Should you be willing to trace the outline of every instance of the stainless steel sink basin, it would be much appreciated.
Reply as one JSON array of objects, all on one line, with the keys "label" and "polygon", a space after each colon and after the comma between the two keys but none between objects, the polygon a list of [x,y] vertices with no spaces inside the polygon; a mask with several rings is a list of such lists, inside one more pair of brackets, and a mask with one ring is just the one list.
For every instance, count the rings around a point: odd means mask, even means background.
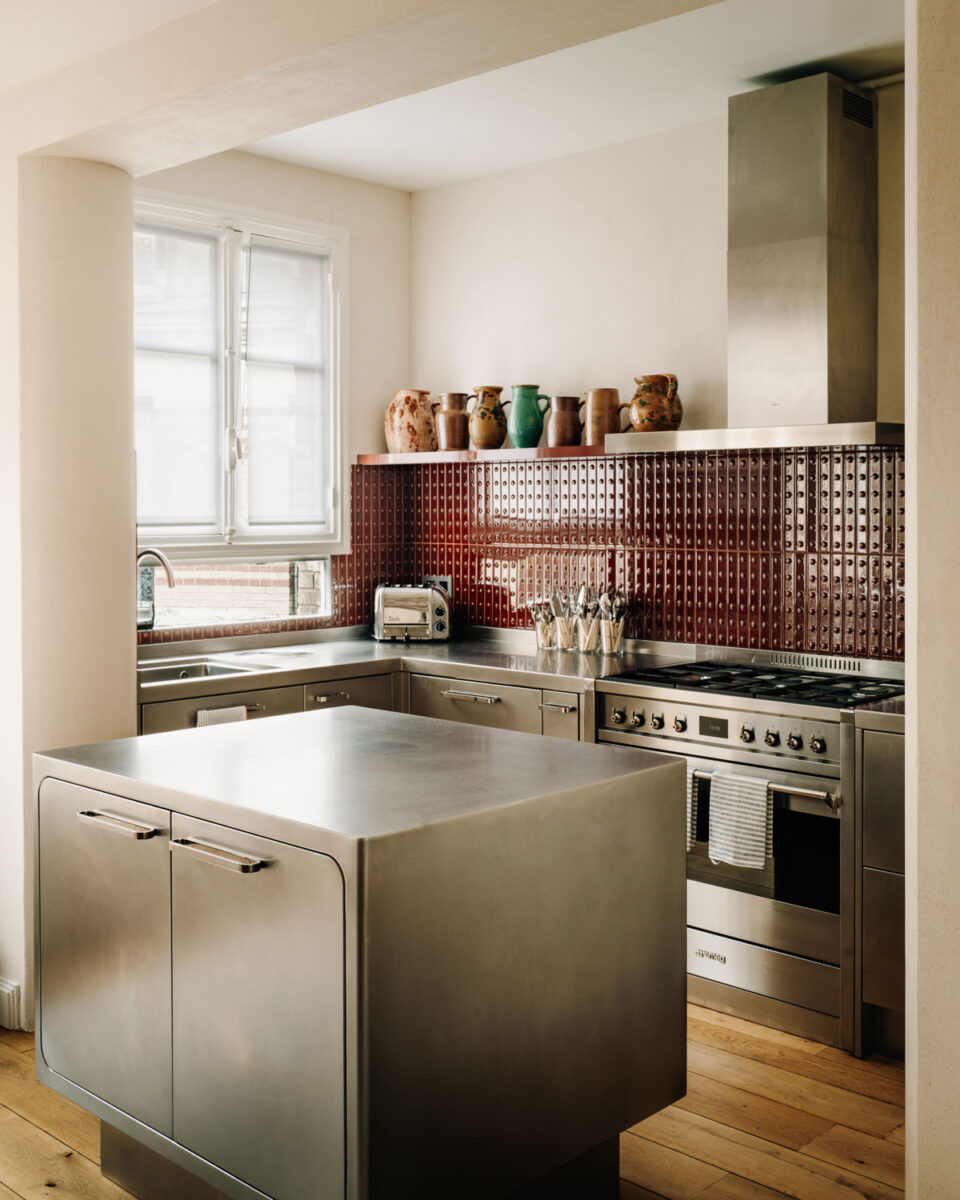
[{"label": "stainless steel sink basin", "polygon": [[173,661],[141,664],[138,668],[138,677],[141,685],[149,685],[221,676],[240,676],[271,669],[259,664],[239,664],[225,663],[206,657],[188,659],[180,659]]}]

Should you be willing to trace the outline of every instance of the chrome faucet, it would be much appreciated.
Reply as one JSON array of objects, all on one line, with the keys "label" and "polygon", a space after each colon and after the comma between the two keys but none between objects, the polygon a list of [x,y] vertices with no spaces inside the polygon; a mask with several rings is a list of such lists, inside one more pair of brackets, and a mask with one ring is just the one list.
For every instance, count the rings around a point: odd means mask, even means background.
[{"label": "chrome faucet", "polygon": [[153,576],[152,571],[148,577],[148,586],[141,586],[139,569],[146,559],[155,559],[164,568],[169,588],[175,587],[173,569],[167,557],[158,549],[145,547],[136,554],[136,561],[138,582],[137,603],[137,629],[149,629],[153,627],[155,619],[155,605]]}]

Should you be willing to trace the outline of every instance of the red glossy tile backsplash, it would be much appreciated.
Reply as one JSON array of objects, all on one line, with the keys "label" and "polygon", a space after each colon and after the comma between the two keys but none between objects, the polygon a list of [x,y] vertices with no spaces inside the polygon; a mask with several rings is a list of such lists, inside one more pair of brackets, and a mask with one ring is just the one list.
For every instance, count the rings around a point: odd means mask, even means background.
[{"label": "red glossy tile backsplash", "polygon": [[902,660],[904,651],[904,455],[894,447],[629,455],[560,460],[422,465],[405,468],[403,504],[404,580],[417,582],[427,573],[453,575],[457,617],[470,625],[528,627],[527,602],[557,587],[620,585],[632,599],[628,634],[633,637]]},{"label": "red glossy tile backsplash", "polygon": [[[855,448],[594,456],[590,458],[353,467],[352,554],[332,558],[333,614],[328,618],[270,622],[269,630],[350,626],[371,622],[373,591],[379,582],[419,582],[426,573],[453,576],[457,620],[473,625],[528,628],[527,602],[556,588],[622,586],[631,598],[629,637],[889,659],[904,658],[904,451],[894,447]],[[141,641],[260,632],[259,625],[197,630],[151,631]]]}]

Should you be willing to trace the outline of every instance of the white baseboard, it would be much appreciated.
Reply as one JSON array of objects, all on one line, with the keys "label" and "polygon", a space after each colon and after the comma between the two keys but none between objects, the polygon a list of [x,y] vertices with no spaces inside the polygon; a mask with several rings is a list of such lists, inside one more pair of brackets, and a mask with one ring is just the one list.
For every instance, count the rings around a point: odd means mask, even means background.
[{"label": "white baseboard", "polygon": [[20,1029],[20,985],[0,977],[0,1027],[11,1029]]}]

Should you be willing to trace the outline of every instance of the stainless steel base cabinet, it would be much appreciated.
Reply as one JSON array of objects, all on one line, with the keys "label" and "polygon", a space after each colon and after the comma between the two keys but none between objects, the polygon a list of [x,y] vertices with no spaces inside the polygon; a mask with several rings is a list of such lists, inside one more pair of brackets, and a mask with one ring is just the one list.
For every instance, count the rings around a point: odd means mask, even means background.
[{"label": "stainless steel base cabinet", "polygon": [[39,1024],[41,1054],[52,1071],[164,1134],[171,1133],[170,855],[169,848],[170,812],[55,779],[45,779],[39,791],[39,924],[42,1020]]},{"label": "stainless steel base cabinet", "polygon": [[172,823],[174,1137],[177,1142],[278,1200],[343,1196],[345,1185],[344,982],[344,895],[340,868],[327,856],[176,814]]},{"label": "stainless steel base cabinet", "polygon": [[305,686],[305,707],[307,711],[317,708],[328,708],[351,705],[392,711],[393,704],[392,676],[388,673],[325,681]]},{"label": "stainless steel base cabinet", "polygon": [[413,714],[490,727],[576,740],[580,737],[580,698],[577,694],[520,686],[483,683],[446,677],[413,674],[410,678],[410,710]]}]

